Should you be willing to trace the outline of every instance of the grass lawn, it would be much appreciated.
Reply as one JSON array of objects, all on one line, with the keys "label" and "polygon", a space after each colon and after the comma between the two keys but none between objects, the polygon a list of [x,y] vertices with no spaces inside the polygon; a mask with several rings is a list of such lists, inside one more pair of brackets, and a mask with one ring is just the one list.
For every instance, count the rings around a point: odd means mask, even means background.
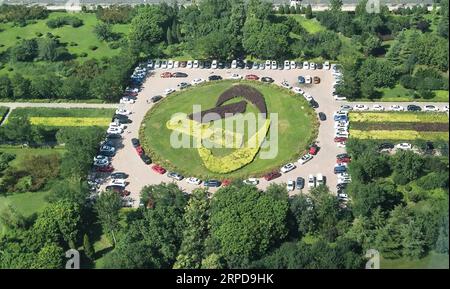
[{"label": "grass lawn", "polygon": [[[284,89],[271,85],[259,84],[255,82],[242,82],[257,88],[265,98],[269,113],[278,113],[278,151],[275,159],[260,159],[260,152],[253,162],[234,172],[226,174],[214,174],[205,168],[196,148],[172,148],[170,141],[171,131],[165,126],[173,114],[183,112],[188,114],[192,113],[193,104],[201,105],[203,110],[213,108],[219,95],[237,82],[230,81],[220,81],[222,82],[209,83],[177,93],[163,100],[148,113],[140,132],[141,140],[154,161],[188,176],[192,175],[204,178],[242,178],[251,175],[259,175],[279,167],[287,162],[296,160],[300,153],[304,152],[311,141],[315,139],[316,134],[317,120],[307,102],[302,98]],[[217,148],[213,150],[214,154],[220,156],[229,154],[234,149],[226,148]],[[257,112],[250,102],[247,107],[248,112]]]},{"label": "grass lawn", "polygon": [[22,148],[18,146],[0,146],[0,152],[9,153],[13,154],[16,156],[14,160],[10,163],[11,166],[16,167],[25,159],[27,155],[48,155],[52,154],[57,153],[61,155],[65,152],[64,147],[60,146],[53,148]]},{"label": "grass lawn", "polygon": [[[393,88],[382,88],[378,90],[382,95],[380,100],[388,102],[405,102],[409,101],[428,102],[449,102],[449,92],[444,90],[439,90],[435,91],[435,97],[431,99],[423,99],[419,98],[419,99],[414,98],[412,90],[404,88],[404,87],[398,84]],[[362,99],[357,99],[360,100]]]},{"label": "grass lawn", "polygon": [[[34,24],[30,24],[24,27],[13,26],[13,23],[0,23],[0,47],[0,52],[4,51],[13,46],[19,41],[18,36],[22,39],[29,39],[37,37],[36,33],[41,33],[45,36],[46,32],[51,32],[53,35],[58,36],[61,43],[65,44],[70,53],[79,55],[86,52],[88,56],[84,58],[79,58],[81,61],[94,58],[99,59],[116,55],[120,52],[120,49],[113,49],[109,48],[107,43],[98,40],[93,30],[98,21],[94,13],[77,13],[75,14],[63,12],[52,12],[47,19],[41,20],[37,20]],[[84,24],[77,28],[67,25],[59,28],[51,29],[46,24],[47,20],[66,15],[74,15],[82,20]],[[27,70],[22,67],[24,64],[7,64],[4,69],[0,70],[0,75],[3,71],[8,73],[8,68],[19,71],[24,75],[28,77]],[[130,26],[126,24],[117,24],[113,26],[113,31],[117,33],[127,34]],[[30,66],[39,65],[39,63],[27,64],[24,65]],[[43,69],[48,68],[47,63],[40,63],[44,66]],[[88,48],[94,46],[98,47],[95,51]],[[76,46],[69,45],[73,42],[77,44]]]},{"label": "grass lawn", "polygon": [[383,269],[449,269],[449,255],[444,254],[440,254],[432,252],[423,258],[414,260],[410,260],[406,258],[394,259],[381,259],[380,263],[380,267]]},{"label": "grass lawn", "polygon": [[57,108],[17,108],[12,111],[8,120],[15,117],[27,116],[33,125],[61,127],[66,126],[92,126],[94,125],[107,127],[108,126],[115,111],[114,109],[81,108],[76,109],[72,108],[71,109]]},{"label": "grass lawn", "polygon": [[[4,209],[9,205],[12,205],[18,212],[22,214],[26,217],[33,215],[34,213],[38,213],[42,211],[48,203],[46,199],[49,193],[47,192],[27,192],[25,193],[18,193],[6,196],[0,196],[0,213]],[[0,222],[0,232],[3,233],[5,229]]]},{"label": "grass lawn", "polygon": [[327,29],[323,26],[322,26],[320,22],[313,18],[314,19],[307,19],[303,16],[305,15],[292,14],[288,14],[284,16],[286,16],[294,18],[297,22],[299,22],[304,29],[309,33],[313,34],[319,32],[324,31]]}]

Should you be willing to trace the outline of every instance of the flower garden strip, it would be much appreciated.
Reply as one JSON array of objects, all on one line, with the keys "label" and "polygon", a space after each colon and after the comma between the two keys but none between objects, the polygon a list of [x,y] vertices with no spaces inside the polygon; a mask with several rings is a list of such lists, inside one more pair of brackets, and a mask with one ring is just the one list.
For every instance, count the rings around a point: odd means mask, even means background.
[{"label": "flower garden strip", "polygon": [[384,122],[382,123],[391,122],[413,122],[436,123],[448,123],[449,121],[448,115],[445,113],[416,112],[351,112],[349,115],[351,123],[360,122]]}]

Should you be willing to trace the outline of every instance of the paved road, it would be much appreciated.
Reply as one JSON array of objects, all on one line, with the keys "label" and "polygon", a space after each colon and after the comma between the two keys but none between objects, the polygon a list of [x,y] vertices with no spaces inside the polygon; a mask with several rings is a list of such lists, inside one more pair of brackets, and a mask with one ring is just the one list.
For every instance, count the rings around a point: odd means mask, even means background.
[{"label": "paved road", "polygon": [[[145,82],[136,103],[123,106],[133,112],[130,117],[133,121],[126,130],[123,136],[123,147],[119,149],[113,160],[113,165],[116,170],[125,172],[130,175],[128,190],[132,193],[131,197],[138,201],[141,189],[147,185],[174,181],[165,175],[156,174],[150,168],[141,161],[131,144],[131,138],[137,138],[141,123],[146,113],[152,106],[146,100],[155,95],[162,95],[166,88],[176,88],[177,84],[182,81],[189,82],[195,78],[202,78],[207,79],[208,75],[215,74],[226,78],[233,73],[243,75],[252,73],[261,76],[270,76],[279,84],[286,79],[291,85],[295,85],[298,75],[320,76],[322,80],[320,84],[304,86],[304,90],[311,94],[321,106],[317,109],[327,115],[327,120],[321,123],[317,140],[321,149],[316,157],[306,164],[301,166],[296,162],[297,168],[273,181],[279,183],[285,183],[289,180],[294,180],[299,176],[307,178],[309,174],[316,175],[321,172],[327,179],[327,183],[334,192],[337,181],[333,171],[337,154],[345,152],[343,148],[338,148],[333,141],[334,135],[334,124],[332,116],[334,112],[338,110],[341,105],[346,104],[355,105],[355,103],[333,101],[332,90],[333,77],[330,71],[318,70],[267,70],[259,71],[235,69],[227,69],[214,71],[202,69],[183,69],[179,68],[175,71],[185,72],[189,74],[188,79],[160,78],[160,73],[166,70],[156,70]],[[186,192],[190,192],[198,186],[188,184],[183,180],[177,184]],[[258,188],[265,189],[270,183],[261,178]],[[378,103],[388,107],[394,103]],[[436,103],[440,108],[446,104]],[[404,107],[410,103],[401,103]],[[210,189],[213,193],[216,189]]]}]

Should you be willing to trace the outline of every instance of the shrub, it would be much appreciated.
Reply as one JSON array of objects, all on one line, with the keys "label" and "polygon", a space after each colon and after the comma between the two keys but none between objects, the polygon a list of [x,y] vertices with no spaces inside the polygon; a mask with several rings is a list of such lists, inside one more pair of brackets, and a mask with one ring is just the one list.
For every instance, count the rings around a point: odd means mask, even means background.
[{"label": "shrub", "polygon": [[97,50],[98,48],[98,47],[94,45],[90,45],[88,48],[93,51]]},{"label": "shrub", "polygon": [[449,177],[448,173],[442,173],[432,172],[427,175],[421,178],[417,181],[417,185],[426,190],[430,190],[438,188],[448,188],[449,182]]},{"label": "shrub", "polygon": [[44,35],[40,32],[36,32],[35,35],[38,37],[40,37]]},{"label": "shrub", "polygon": [[89,55],[85,52],[83,52],[78,55],[81,57],[86,57]]}]

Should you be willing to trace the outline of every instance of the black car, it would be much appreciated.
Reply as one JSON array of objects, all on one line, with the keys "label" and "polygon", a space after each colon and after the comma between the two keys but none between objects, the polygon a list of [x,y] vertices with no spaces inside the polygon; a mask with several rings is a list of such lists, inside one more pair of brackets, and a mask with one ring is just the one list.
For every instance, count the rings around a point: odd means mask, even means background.
[{"label": "black car", "polygon": [[176,72],[172,74],[172,77],[179,78],[184,78],[188,77],[188,74],[181,72]]},{"label": "black car", "polygon": [[116,121],[120,123],[121,124],[126,124],[131,123],[131,121],[128,117],[128,116],[125,115],[115,114],[112,119],[112,122],[116,122]]},{"label": "black car", "polygon": [[204,68],[204,61],[203,60],[199,60],[199,68],[202,69]]},{"label": "black car", "polygon": [[268,83],[272,83],[275,81],[270,77],[262,77],[261,80],[263,82]]},{"label": "black car", "polygon": [[210,69],[211,67],[211,62],[209,61],[205,61],[204,64],[204,68],[206,69]]},{"label": "black car", "polygon": [[218,62],[217,67],[219,69],[224,69],[225,67],[225,63],[223,62]]},{"label": "black car", "polygon": [[219,187],[221,186],[221,182],[217,180],[207,180],[209,181],[205,181],[204,184],[205,187]]},{"label": "black car", "polygon": [[316,66],[317,69],[323,69],[323,64],[321,63],[317,63]]},{"label": "black car", "polygon": [[247,61],[245,65],[245,68],[248,69],[252,69],[253,65],[253,62],[251,61]]},{"label": "black car", "polygon": [[424,147],[425,153],[430,154],[431,154],[434,149],[434,147],[433,143],[428,141],[428,142],[425,143],[425,149]]},{"label": "black car", "polygon": [[225,68],[227,69],[231,69],[231,62],[225,62]]},{"label": "black car", "polygon": [[115,172],[111,174],[111,178],[114,179],[126,179],[128,178],[128,174],[121,172]]},{"label": "black car", "polygon": [[390,143],[383,143],[379,145],[379,149],[381,150],[384,149],[392,149],[394,148],[394,144]]},{"label": "black car", "polygon": [[422,110],[420,106],[414,105],[408,105],[407,107],[407,111],[420,111]]},{"label": "black car", "polygon": [[150,99],[152,103],[156,103],[157,102],[163,98],[161,95],[158,95],[154,96]]},{"label": "black car", "polygon": [[344,154],[339,154],[335,157],[338,159],[342,159],[349,158],[351,157],[346,153],[342,153]]},{"label": "black car", "polygon": [[321,121],[325,121],[327,119],[325,113],[321,112],[319,112],[319,118]]},{"label": "black car", "polygon": [[169,172],[167,175],[168,177],[176,180],[179,181],[183,180],[184,178],[181,174],[174,172]]},{"label": "black car", "polygon": [[237,68],[241,69],[245,68],[245,63],[241,60],[237,60],[237,64],[236,62]]},{"label": "black car", "polygon": [[152,161],[150,157],[149,157],[144,153],[140,156],[143,162],[148,165],[152,163]]},{"label": "black car", "polygon": [[337,184],[336,187],[338,191],[341,190],[346,189],[348,184],[344,183],[340,183],[342,184]]},{"label": "black car", "polygon": [[297,190],[300,190],[304,188],[305,183],[305,179],[301,177],[297,177],[296,182],[296,186]]},{"label": "black car", "polygon": [[108,140],[115,139],[120,139],[123,137],[119,134],[114,134],[114,133],[112,134],[107,134],[106,137]]},{"label": "black car", "polygon": [[192,85],[186,82],[181,82],[183,83],[178,84],[178,88],[182,90],[183,89],[187,88],[191,86]]},{"label": "black car", "polygon": [[313,99],[309,102],[311,107],[315,109],[318,108],[319,108],[319,106],[318,102]]},{"label": "black car", "polygon": [[212,75],[208,77],[209,82],[210,81],[213,81],[222,80],[222,77],[218,75]]},{"label": "black car", "polygon": [[133,147],[137,148],[136,147],[140,146],[140,142],[139,139],[133,138],[132,137],[131,142],[133,146]]}]

